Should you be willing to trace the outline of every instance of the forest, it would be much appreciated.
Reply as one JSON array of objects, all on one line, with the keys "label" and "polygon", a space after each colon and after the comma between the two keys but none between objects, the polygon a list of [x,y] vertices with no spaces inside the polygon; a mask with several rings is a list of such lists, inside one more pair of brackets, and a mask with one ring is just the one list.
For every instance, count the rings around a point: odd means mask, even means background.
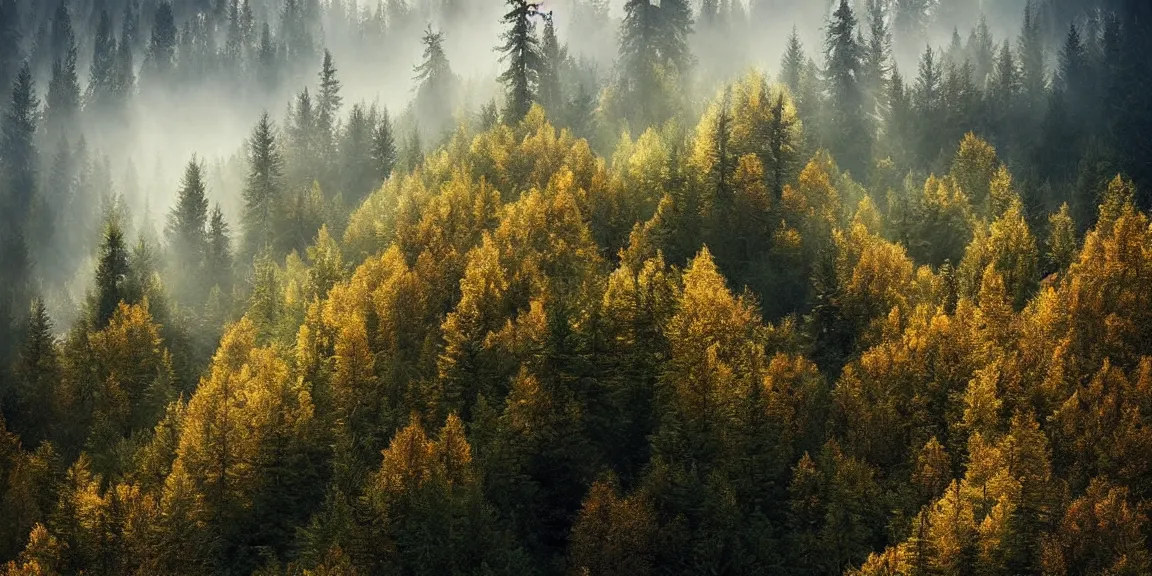
[{"label": "forest", "polygon": [[0,0],[0,575],[509,575],[1134,576],[1152,574],[1152,55],[1152,2],[1130,0]]}]

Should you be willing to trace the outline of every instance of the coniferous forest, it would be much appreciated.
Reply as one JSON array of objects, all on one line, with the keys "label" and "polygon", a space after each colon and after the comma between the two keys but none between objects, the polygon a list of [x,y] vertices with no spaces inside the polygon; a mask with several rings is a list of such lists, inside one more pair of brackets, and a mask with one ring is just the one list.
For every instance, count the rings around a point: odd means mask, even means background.
[{"label": "coniferous forest", "polygon": [[599,575],[760,574],[849,576],[1152,575],[1152,2],[1130,0],[0,0],[0,574],[13,575]]}]

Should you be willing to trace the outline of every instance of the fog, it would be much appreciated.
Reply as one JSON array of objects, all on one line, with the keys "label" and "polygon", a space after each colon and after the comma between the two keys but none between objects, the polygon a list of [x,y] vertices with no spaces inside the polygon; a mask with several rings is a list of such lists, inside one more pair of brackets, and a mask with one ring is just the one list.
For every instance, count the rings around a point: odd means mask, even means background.
[{"label": "fog", "polygon": [[[46,297],[56,318],[74,319],[88,287],[106,212],[121,211],[130,238],[152,237],[162,252],[165,217],[173,205],[185,166],[195,156],[206,168],[209,204],[222,207],[237,241],[247,163],[245,143],[262,113],[267,112],[283,137],[296,97],[305,89],[316,95],[324,51],[330,50],[341,86],[341,120],[355,104],[391,113],[398,147],[415,130],[425,151],[439,145],[455,125],[477,122],[485,105],[503,100],[503,87],[499,84],[503,2],[489,0],[175,0],[169,5],[160,0],[1,0],[0,82],[12,87],[21,62],[29,63],[38,104],[36,195],[47,225],[22,230],[30,257],[34,291]],[[698,20],[690,45],[694,55],[688,101],[699,103],[712,96],[721,84],[756,66],[776,76],[790,34],[795,29],[811,62],[822,67],[826,24],[838,2],[820,0],[700,0],[691,7],[698,17],[709,4],[724,16],[725,27],[709,29]],[[996,43],[1016,44],[1027,0],[881,0],[892,37],[892,58],[905,77],[915,76],[916,62],[927,46],[946,51],[956,33],[965,43],[982,15]],[[551,15],[559,41],[569,55],[569,83],[595,98],[616,74],[617,42],[626,0],[557,0],[544,2],[538,9]],[[416,104],[416,71],[426,49],[421,40],[426,30],[442,32],[444,53],[458,82],[441,114],[427,111],[442,109]],[[1068,24],[1109,5],[1077,0],[1045,0],[1034,3],[1048,39],[1047,60],[1054,63],[1058,44]],[[76,80],[82,98],[62,116],[48,106],[55,66],[68,61],[68,43],[75,45]],[[53,164],[63,142],[84,147],[89,168],[52,179]],[[130,73],[104,103],[97,80],[102,42],[105,56]],[[862,40],[867,30],[867,0],[854,0]],[[171,26],[157,33],[161,14],[170,5]],[[60,181],[85,192],[86,198],[54,188]],[[70,19],[71,41],[61,29],[61,14]],[[362,191],[325,190],[357,200]],[[900,19],[915,11],[914,26]],[[2,109],[13,106],[6,96]]]}]

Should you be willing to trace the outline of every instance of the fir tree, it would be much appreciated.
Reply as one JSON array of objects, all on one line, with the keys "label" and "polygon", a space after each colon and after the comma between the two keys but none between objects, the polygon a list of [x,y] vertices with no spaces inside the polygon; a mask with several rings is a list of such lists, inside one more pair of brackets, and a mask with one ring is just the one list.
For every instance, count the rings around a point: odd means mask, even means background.
[{"label": "fir tree", "polygon": [[175,206],[169,212],[165,232],[173,257],[172,265],[175,278],[173,288],[182,302],[189,305],[203,296],[205,286],[201,283],[207,250],[206,239],[206,227],[208,216],[208,201],[200,162],[194,156],[186,166]]},{"label": "fir tree", "polygon": [[683,81],[687,80],[693,62],[693,58],[689,48],[689,38],[693,32],[692,10],[687,0],[662,0],[659,4],[659,32],[656,37],[656,48],[662,63],[664,67],[677,73]]},{"label": "fir tree", "polygon": [[893,0],[894,20],[898,37],[909,46],[915,46],[922,45],[927,32],[928,18],[931,6],[931,0]]},{"label": "fir tree", "polygon": [[5,208],[8,225],[13,230],[23,229],[31,207],[37,184],[37,168],[39,160],[35,139],[39,103],[36,95],[34,81],[27,61],[19,72],[10,92],[11,96],[0,130],[0,177],[6,188],[7,200]]},{"label": "fir tree", "polygon": [[1020,104],[1020,94],[1021,88],[1020,73],[1008,42],[1006,40],[1000,50],[993,73],[989,80],[987,94],[990,115],[989,122],[995,136],[995,143],[1001,148],[1015,143],[1017,129],[1014,125]]},{"label": "fir tree", "polygon": [[507,67],[498,80],[505,85],[507,94],[506,99],[505,120],[510,123],[516,123],[525,116],[536,99],[540,73],[545,64],[535,32],[534,18],[540,15],[540,3],[533,3],[526,0],[506,0],[510,10],[504,15],[502,21],[507,27],[502,36],[504,44],[498,48]]},{"label": "fir tree", "polygon": [[829,145],[838,163],[856,176],[862,178],[866,173],[871,157],[871,144],[864,107],[864,94],[860,83],[863,53],[858,41],[856,18],[847,0],[840,0],[839,6],[832,16],[827,28],[827,35],[825,43],[828,81],[833,112],[832,131],[829,135]]},{"label": "fir tree", "polygon": [[214,290],[218,289],[222,299],[228,299],[232,291],[232,281],[233,267],[230,231],[219,204],[213,207],[210,217],[207,238],[204,265],[206,284]]},{"label": "fir tree", "polygon": [[450,125],[452,112],[456,97],[456,78],[452,71],[443,46],[444,34],[427,27],[421,40],[424,46],[422,63],[416,67],[414,79],[417,83],[415,104],[420,113],[419,117],[433,124],[437,133],[447,130]]},{"label": "fir tree", "polygon": [[887,90],[887,83],[892,69],[891,58],[891,46],[892,40],[887,23],[884,3],[880,0],[868,0],[867,11],[869,33],[862,63],[862,81],[865,94],[868,101],[866,113],[877,119],[883,115],[883,106]]},{"label": "fir tree", "polygon": [[628,0],[624,5],[625,16],[621,25],[620,40],[620,72],[617,79],[617,89],[624,118],[638,130],[643,126],[661,121],[666,113],[657,115],[655,103],[661,95],[657,40],[660,16],[659,7],[646,0]]},{"label": "fir tree", "polygon": [[938,158],[945,144],[941,132],[944,126],[943,116],[946,111],[943,95],[943,73],[940,60],[935,51],[929,47],[924,51],[919,64],[919,72],[913,92],[913,101],[918,120],[917,125],[919,136],[916,143],[921,156],[920,165],[925,167]]},{"label": "fir tree", "polygon": [[1021,32],[1018,42],[1022,93],[1027,103],[1033,119],[1044,109],[1044,101],[1047,94],[1047,78],[1044,65],[1045,55],[1042,23],[1039,12],[1034,0],[1027,0]]},{"label": "fir tree", "polygon": [[101,10],[94,40],[93,58],[89,73],[89,79],[87,89],[87,103],[102,112],[109,111],[115,101],[116,63],[116,40],[113,33],[113,27],[111,19],[107,11]]},{"label": "fir tree", "polygon": [[46,97],[46,129],[50,138],[56,135],[62,135],[72,131],[80,109],[80,88],[77,70],[78,51],[67,8],[62,3],[57,11],[54,21],[53,43],[59,44],[60,53],[54,60],[52,66],[52,74]]},{"label": "fir tree", "polygon": [[563,97],[561,87],[560,71],[563,59],[563,55],[556,35],[555,24],[550,12],[549,12],[545,17],[545,22],[541,42],[541,67],[539,75],[539,99],[541,104],[549,113],[553,117],[562,117]]},{"label": "fir tree", "polygon": [[24,339],[15,370],[14,389],[8,392],[2,400],[4,411],[3,417],[8,421],[12,430],[20,434],[22,441],[30,447],[50,438],[54,412],[54,391],[61,375],[56,341],[51,320],[42,299],[37,297],[32,304],[23,335]]},{"label": "fir tree", "polygon": [[377,184],[386,180],[390,177],[397,161],[397,150],[392,122],[388,110],[384,109],[381,114],[373,133],[372,142],[372,159],[376,170]]},{"label": "fir tree", "polygon": [[260,41],[257,55],[258,67],[258,77],[260,81],[260,85],[266,93],[272,93],[280,84],[279,55],[277,46],[273,39],[269,25],[266,21],[262,26]]},{"label": "fir tree", "polygon": [[21,42],[20,17],[16,0],[0,0],[0,88],[6,89],[11,86],[15,78],[21,62]]},{"label": "fir tree", "polygon": [[254,129],[249,142],[248,151],[249,171],[243,195],[244,205],[242,221],[244,235],[242,256],[246,259],[273,245],[276,233],[276,215],[280,194],[280,182],[282,175],[282,158],[272,122],[265,112]]},{"label": "fir tree", "polygon": [[341,84],[337,76],[337,71],[331,53],[326,49],[324,53],[322,68],[319,74],[319,89],[316,106],[316,123],[321,146],[325,153],[332,149],[333,142],[337,128],[336,123],[343,101],[340,95]]},{"label": "fir tree", "polygon": [[367,111],[363,104],[357,104],[352,107],[340,138],[341,164],[340,169],[342,189],[345,198],[351,203],[358,205],[364,197],[378,186],[376,165],[373,159],[373,137],[376,129],[375,110]]},{"label": "fir tree", "polygon": [[1059,65],[1054,84],[1054,90],[1062,92],[1070,108],[1079,111],[1090,104],[1088,91],[1090,87],[1088,55],[1078,28],[1074,24],[1069,27],[1064,44],[1059,53]]},{"label": "fir tree", "polygon": [[974,68],[974,78],[978,87],[984,90],[995,66],[996,48],[986,17],[982,14],[969,40],[968,52],[971,56]]},{"label": "fir tree", "polygon": [[114,93],[122,106],[135,91],[136,82],[131,32],[131,28],[125,24],[122,28],[122,34],[116,50],[116,60],[114,80]]},{"label": "fir tree", "polygon": [[128,292],[128,284],[130,272],[129,253],[120,224],[113,218],[107,222],[96,270],[95,285],[90,306],[90,325],[93,330],[101,330],[107,325],[120,303],[126,299]]},{"label": "fir tree", "polygon": [[794,26],[788,39],[786,48],[781,60],[780,69],[780,81],[787,85],[793,94],[800,94],[801,87],[806,61],[804,51],[797,28]]}]

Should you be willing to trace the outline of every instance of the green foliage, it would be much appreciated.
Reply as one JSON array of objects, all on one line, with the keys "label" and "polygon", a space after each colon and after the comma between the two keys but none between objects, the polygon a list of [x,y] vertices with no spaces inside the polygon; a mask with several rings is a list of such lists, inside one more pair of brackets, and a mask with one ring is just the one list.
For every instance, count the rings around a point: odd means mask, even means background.
[{"label": "green foliage", "polygon": [[[130,106],[140,5],[129,1],[119,28],[105,12],[97,18],[88,99],[79,106],[70,8],[60,7],[41,41],[12,43],[4,28],[12,3],[0,0],[0,45],[47,49],[53,72],[42,126],[32,79],[48,76],[45,62],[17,68],[0,52],[0,78],[16,78],[0,144],[4,217],[0,297],[0,554],[6,574],[996,574],[1141,574],[1149,571],[1147,510],[1152,503],[1152,268],[1143,139],[1145,14],[1125,5],[1107,26],[1091,18],[1068,30],[1056,71],[1045,70],[1046,17],[1030,2],[1019,43],[997,46],[987,23],[923,53],[916,79],[907,81],[892,61],[935,20],[976,16],[965,2],[873,1],[827,5],[823,68],[806,55],[797,29],[787,41],[778,85],[752,70],[717,88],[712,81],[733,74],[744,18],[741,2],[705,1],[696,38],[687,1],[626,2],[615,76],[601,79],[582,36],[608,22],[606,5],[579,2],[555,21],[535,3],[511,0],[504,24],[506,109],[502,122],[479,88],[459,82],[448,63],[449,42],[480,9],[459,1],[428,7],[395,0],[366,12],[339,2],[288,1],[273,28],[258,3],[222,2],[188,21],[184,3],[156,5],[140,100]],[[302,78],[301,58],[319,60],[319,9],[329,38],[369,47],[426,17],[445,26],[424,32],[414,105],[394,116],[370,103],[344,103],[333,54],[325,49],[317,86],[295,88],[282,135],[265,113],[238,159],[188,164],[164,233],[170,258],[162,258],[148,214],[131,218],[136,176],[120,177],[80,139],[90,117],[174,96],[182,78],[216,67],[274,88]],[[85,318],[72,323],[66,280],[80,271],[90,286]],[[108,216],[98,252],[85,239],[97,204]],[[240,236],[234,249],[225,210],[237,210]],[[95,256],[45,264],[66,248]],[[44,134],[56,153],[50,163],[39,156]]]}]

